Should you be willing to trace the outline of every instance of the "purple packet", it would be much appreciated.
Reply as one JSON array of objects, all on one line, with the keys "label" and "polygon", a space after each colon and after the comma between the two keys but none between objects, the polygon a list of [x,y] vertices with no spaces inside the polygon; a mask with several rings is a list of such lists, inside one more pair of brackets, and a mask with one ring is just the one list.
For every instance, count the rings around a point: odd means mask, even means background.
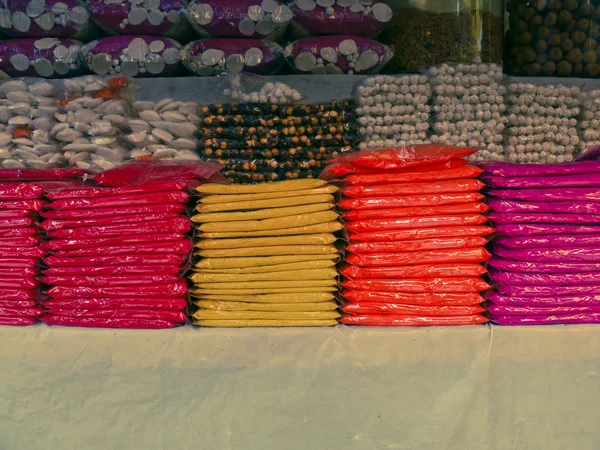
[{"label": "purple packet", "polygon": [[293,16],[289,7],[276,0],[192,0],[184,10],[185,15],[190,24],[200,37],[247,38],[258,39],[277,40],[281,38]]},{"label": "purple packet", "polygon": [[81,64],[81,54],[82,42],[66,38],[61,39],[55,38],[25,38],[0,41],[0,69],[12,77],[32,77],[55,78],[69,77],[81,75],[84,70]]},{"label": "purple packet", "polygon": [[161,36],[176,39],[183,39],[190,36],[193,31],[183,16],[183,10],[186,4],[183,0],[147,0],[143,3],[135,3],[123,0],[89,0],[87,6],[93,20],[108,34],[145,35]]},{"label": "purple packet", "polygon": [[551,212],[573,214],[600,214],[600,203],[580,202],[521,202],[510,200],[505,200],[494,198],[488,198],[487,202],[493,211],[505,213],[547,213]]},{"label": "purple packet", "polygon": [[557,234],[561,235],[588,234],[600,234],[600,226],[576,225],[564,225],[542,224],[500,224],[495,226],[496,233],[499,235],[510,236],[525,236],[544,235]]},{"label": "purple packet", "polygon": [[493,322],[499,325],[511,326],[526,325],[542,325],[565,324],[591,324],[600,323],[600,314],[588,313],[583,313],[581,314],[567,314],[547,315],[525,316],[495,315],[492,316],[492,322]]},{"label": "purple packet", "polygon": [[80,2],[73,0],[4,0],[0,5],[0,29],[12,37],[69,37],[84,41],[90,40],[97,31],[90,19],[88,11]]},{"label": "purple packet", "polygon": [[585,294],[581,295],[561,296],[539,297],[540,296],[529,297],[507,296],[502,295],[495,291],[491,291],[485,294],[486,299],[498,305],[511,306],[523,306],[546,307],[550,307],[558,305],[563,306],[600,306],[600,294],[594,295],[589,295]]},{"label": "purple packet", "polygon": [[393,55],[393,51],[385,45],[365,38],[351,35],[338,35],[336,36],[323,36],[303,38],[288,45],[285,49],[285,55],[290,66],[298,73],[329,74],[376,74],[389,62]]},{"label": "purple packet", "polygon": [[351,0],[334,2],[327,6],[324,2],[318,3],[305,0],[295,0],[290,5],[291,10],[294,15],[294,19],[292,23],[293,33],[296,38],[309,36],[334,35],[344,35],[349,34],[372,38],[377,36],[389,21],[393,20],[394,14],[392,8],[379,0],[365,7],[361,2]]},{"label": "purple packet", "polygon": [[600,246],[600,235],[586,235],[564,236],[547,235],[545,236],[514,237],[499,237],[494,242],[504,247],[515,249],[540,248],[569,247],[577,247]]},{"label": "purple packet", "polygon": [[544,176],[553,175],[572,175],[579,174],[596,173],[600,172],[600,161],[588,161],[586,162],[577,162],[561,164],[523,164],[499,162],[490,162],[478,163],[477,165],[486,171],[485,172],[495,176],[510,177]]},{"label": "purple packet", "polygon": [[563,314],[600,313],[600,301],[597,305],[591,306],[549,306],[545,307],[529,306],[513,306],[499,305],[492,303],[488,303],[486,306],[487,311],[491,314],[496,315],[542,315]]},{"label": "purple packet", "polygon": [[506,285],[529,286],[529,285],[546,286],[594,285],[600,284],[600,273],[594,272],[573,273],[565,274],[547,274],[533,273],[511,272],[503,272],[496,269],[490,269],[489,275],[494,282]]},{"label": "purple packet", "polygon": [[211,38],[191,42],[185,46],[181,54],[183,64],[191,72],[198,76],[211,76],[226,72],[246,72],[263,75],[268,75],[278,72],[285,63],[282,47],[273,42],[254,39],[243,39]]},{"label": "purple packet", "polygon": [[505,213],[494,212],[487,214],[490,220],[498,224],[521,223],[542,223],[579,224],[600,224],[600,215],[568,214],[544,213],[528,213],[524,214],[520,213]]},{"label": "purple packet", "polygon": [[567,296],[590,295],[596,295],[600,294],[600,286],[590,285],[556,286],[522,286],[498,285],[494,288],[501,294],[509,296],[524,297],[546,297]]},{"label": "purple packet", "polygon": [[600,263],[585,263],[563,262],[534,262],[507,260],[495,256],[488,261],[488,266],[501,271],[514,272],[537,273],[576,273],[590,271],[600,271]]},{"label": "purple packet", "polygon": [[515,177],[502,177],[483,174],[480,179],[489,186],[497,188],[510,188],[514,189],[523,188],[549,188],[572,187],[596,187],[600,186],[600,172],[596,173],[590,173],[578,175],[560,176]]},{"label": "purple packet", "polygon": [[486,194],[504,199],[508,199],[537,202],[542,201],[577,201],[600,202],[600,189],[596,188],[547,188],[545,189],[489,189]]},{"label": "purple packet", "polygon": [[94,74],[101,75],[118,73],[133,77],[156,77],[173,75],[181,68],[179,54],[181,47],[179,43],[171,39],[154,36],[115,36],[93,41],[85,45],[82,50],[87,66]]},{"label": "purple packet", "polygon": [[596,262],[600,262],[600,247],[568,248],[538,249],[509,249],[493,243],[493,249],[492,253],[497,256],[504,258],[522,261],[539,262],[581,262],[585,261]]}]

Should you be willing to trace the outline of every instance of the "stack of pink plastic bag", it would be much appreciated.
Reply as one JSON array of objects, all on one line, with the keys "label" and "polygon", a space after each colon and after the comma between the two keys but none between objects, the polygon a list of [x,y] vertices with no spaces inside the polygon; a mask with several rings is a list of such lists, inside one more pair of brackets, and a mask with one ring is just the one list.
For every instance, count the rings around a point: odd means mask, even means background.
[{"label": "stack of pink plastic bag", "polygon": [[0,169],[0,325],[8,325],[23,326],[35,323],[43,311],[39,304],[40,295],[39,270],[45,251],[42,247],[43,235],[38,227],[39,213],[44,206],[43,193],[44,186],[62,184],[67,182],[49,181],[58,178],[77,178],[83,174],[78,170],[57,170],[53,171]]},{"label": "stack of pink plastic bag", "polygon": [[495,290],[487,295],[489,313],[495,323],[506,325],[521,325],[583,323],[600,323],[600,161],[585,161],[559,165],[522,165],[503,163],[484,163],[485,175],[481,178],[488,186],[488,201],[493,212],[489,213],[498,234],[492,249],[493,257],[488,264]]},{"label": "stack of pink plastic bag", "polygon": [[48,240],[43,246],[52,253],[44,258],[45,266],[42,281],[46,284],[44,306],[47,310],[41,321],[51,325],[80,326],[111,328],[170,328],[187,321],[186,312],[188,287],[183,276],[188,266],[192,249],[190,234],[192,227],[186,208],[190,199],[189,188],[191,183],[197,185],[211,177],[220,167],[215,165],[195,163],[158,163],[145,160],[101,173],[93,179],[97,185],[48,191],[46,195],[51,201],[42,213],[45,220],[40,225],[46,232]]},{"label": "stack of pink plastic bag", "polygon": [[484,197],[479,191],[484,185],[475,178],[483,171],[467,164],[463,157],[473,154],[475,150],[439,145],[418,145],[413,147],[362,151],[344,156],[324,171],[322,178],[343,180],[339,202],[349,235],[344,264],[339,269],[344,278],[341,283],[342,309],[346,314],[341,323],[352,325],[385,326],[445,325],[461,325],[485,323],[482,292],[491,287],[480,277],[487,271],[482,265],[490,256],[484,246],[493,230],[484,224],[488,221],[484,214],[488,208],[482,201]]}]

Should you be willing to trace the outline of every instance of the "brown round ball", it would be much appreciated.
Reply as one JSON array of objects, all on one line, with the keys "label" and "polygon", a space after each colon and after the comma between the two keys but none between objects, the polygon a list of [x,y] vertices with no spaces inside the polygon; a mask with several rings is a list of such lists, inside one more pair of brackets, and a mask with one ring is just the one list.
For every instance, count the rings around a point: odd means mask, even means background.
[{"label": "brown round ball", "polygon": [[573,65],[573,75],[579,75],[583,74],[584,66],[582,63],[578,63]]},{"label": "brown round ball", "polygon": [[527,45],[532,43],[533,41],[533,34],[530,32],[521,32],[519,36],[519,42],[523,45]]},{"label": "brown round ball", "polygon": [[562,2],[559,0],[551,0],[548,4],[547,8],[551,11],[557,12],[561,10],[562,8]]},{"label": "brown round ball", "polygon": [[577,0],[564,0],[563,3],[564,8],[567,10],[572,12],[578,9],[579,5]]},{"label": "brown round ball", "polygon": [[553,34],[549,37],[548,41],[549,45],[553,47],[557,47],[560,46],[561,42],[561,38],[559,34]]},{"label": "brown round ball", "polygon": [[565,25],[569,24],[573,20],[573,16],[571,12],[566,10],[562,10],[558,15],[558,21],[561,25]]},{"label": "brown round ball", "polygon": [[522,15],[523,19],[528,22],[530,22],[532,18],[536,16],[537,10],[534,8],[530,6],[529,6],[527,7],[526,7]]},{"label": "brown round ball", "polygon": [[567,53],[566,58],[571,64],[581,63],[583,59],[583,55],[580,49],[579,48],[575,48]]},{"label": "brown round ball", "polygon": [[590,38],[585,40],[582,46],[584,50],[589,50],[596,49],[598,45],[596,39]]},{"label": "brown round ball", "polygon": [[590,17],[593,15],[594,11],[594,7],[591,3],[587,3],[587,2],[580,5],[578,10],[578,14],[582,17]]},{"label": "brown round ball", "polygon": [[524,68],[525,71],[528,75],[533,76],[538,75],[541,73],[542,67],[539,63],[535,63],[531,64],[527,64]]},{"label": "brown round ball", "polygon": [[584,68],[584,74],[591,77],[597,77],[600,73],[600,65],[595,63],[593,64],[586,64]]},{"label": "brown round ball", "polygon": [[545,53],[540,53],[536,58],[536,62],[542,65],[545,64],[548,60],[548,55]]},{"label": "brown round ball", "polygon": [[574,46],[573,41],[567,38],[568,39],[563,39],[561,42],[560,47],[563,52],[568,52],[573,49]]},{"label": "brown round ball", "polygon": [[555,47],[550,50],[549,54],[549,58],[554,61],[558,62],[562,60],[563,58],[563,53],[561,49],[557,47]]},{"label": "brown round ball", "polygon": [[572,70],[572,65],[567,61],[562,61],[558,64],[557,69],[557,71],[559,75],[563,76],[567,76],[571,74]]},{"label": "brown round ball", "polygon": [[587,37],[585,33],[581,31],[573,31],[575,32],[571,33],[571,38],[575,45],[582,45],[584,41],[585,41]]},{"label": "brown round ball", "polygon": [[542,70],[545,75],[553,75],[556,71],[556,63],[552,61],[548,61],[548,62],[544,64]]},{"label": "brown round ball", "polygon": [[590,31],[591,25],[592,24],[591,20],[586,18],[583,18],[577,21],[577,27],[576,27],[579,31],[586,32],[586,33]]},{"label": "brown round ball", "polygon": [[543,22],[543,18],[539,15],[535,15],[531,20],[530,22],[531,26],[536,27],[541,26]]},{"label": "brown round ball", "polygon": [[583,60],[587,63],[595,63],[598,59],[598,55],[596,51],[594,50],[588,50],[583,52]]},{"label": "brown round ball", "polygon": [[538,53],[545,53],[548,49],[548,43],[544,40],[538,40],[535,45],[535,48]]},{"label": "brown round ball", "polygon": [[550,36],[551,35],[550,30],[548,27],[543,26],[539,28],[536,34],[537,38],[540,39],[548,39]]}]

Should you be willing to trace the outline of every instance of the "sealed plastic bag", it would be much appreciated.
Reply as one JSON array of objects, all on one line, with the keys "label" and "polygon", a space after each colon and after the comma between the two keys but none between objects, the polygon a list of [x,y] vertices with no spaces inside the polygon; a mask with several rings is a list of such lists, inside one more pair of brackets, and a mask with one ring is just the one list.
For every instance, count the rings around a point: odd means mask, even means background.
[{"label": "sealed plastic bag", "polygon": [[600,202],[600,190],[596,188],[546,188],[542,189],[489,189],[488,194],[491,196],[507,199],[537,202],[567,201]]},{"label": "sealed plastic bag", "polygon": [[[54,252],[54,256],[64,257],[101,256],[131,255],[142,254],[158,254],[181,255],[188,255],[192,249],[192,244],[190,239],[165,243],[156,243],[106,246],[95,248],[88,248],[69,250],[62,250]],[[40,257],[44,255],[44,251],[41,248],[37,253]],[[0,256],[2,256],[2,249],[0,249]]]},{"label": "sealed plastic bag", "polygon": [[282,264],[304,262],[310,261],[337,260],[339,256],[336,251],[336,253],[323,254],[319,255],[312,254],[304,255],[300,254],[258,257],[238,257],[204,258],[199,260],[194,267],[198,269],[223,269],[246,268],[268,266],[272,266]]},{"label": "sealed plastic bag", "polygon": [[289,271],[270,272],[262,273],[240,274],[222,274],[194,273],[189,277],[194,283],[207,282],[232,283],[251,281],[275,281],[279,280],[283,281],[298,280],[323,280],[335,278],[339,275],[335,268],[327,269],[313,269]]},{"label": "sealed plastic bag", "polygon": [[342,296],[348,300],[354,302],[379,302],[423,305],[452,305],[461,306],[476,305],[482,303],[485,299],[478,293],[416,293],[390,292],[355,290],[349,290],[347,289],[342,292]]},{"label": "sealed plastic bag", "polygon": [[0,325],[11,326],[26,326],[31,325],[37,322],[37,319],[34,317],[4,317],[0,316]]},{"label": "sealed plastic bag", "polygon": [[587,234],[589,235],[584,235],[564,236],[558,235],[519,237],[500,237],[495,240],[495,243],[504,247],[515,249],[540,248],[571,247],[581,247],[600,246],[600,235]]},{"label": "sealed plastic bag", "polygon": [[98,275],[102,276],[113,275],[129,276],[148,275],[160,274],[161,275],[172,275],[179,274],[182,270],[181,266],[175,265],[142,265],[138,266],[134,265],[117,265],[113,266],[92,266],[70,267],[51,267],[44,270],[44,275],[49,276]]},{"label": "sealed plastic bag", "polygon": [[589,224],[600,223],[600,215],[569,214],[547,213],[523,213],[499,213],[493,212],[488,214],[489,219],[495,223],[500,224],[519,223],[517,224],[530,223],[543,223],[578,224]]},{"label": "sealed plastic bag", "polygon": [[491,288],[481,277],[453,277],[451,278],[426,278],[393,280],[375,279],[366,279],[346,280],[341,283],[344,288],[349,289],[373,291],[418,293],[433,292],[465,293],[474,292],[482,292]]},{"label": "sealed plastic bag", "polygon": [[493,322],[500,325],[541,325],[564,324],[591,324],[600,323],[600,313],[581,313],[579,314],[562,314],[540,315],[528,315],[524,316],[510,315],[503,315],[495,314],[492,318]]},{"label": "sealed plastic bag", "polygon": [[472,248],[470,249],[440,250],[434,251],[427,251],[399,253],[362,254],[354,253],[347,256],[346,261],[351,264],[364,267],[388,267],[421,264],[446,263],[479,263],[487,261],[492,255],[484,248]]},{"label": "sealed plastic bag", "polygon": [[227,239],[214,239],[198,240],[196,244],[196,248],[205,249],[230,249],[239,248],[262,247],[278,246],[287,245],[291,246],[300,245],[325,245],[335,243],[338,238],[330,233],[325,233],[321,234],[317,234],[294,236],[270,237],[247,238]]},{"label": "sealed plastic bag", "polygon": [[330,222],[337,219],[339,215],[335,212],[330,210],[319,212],[267,219],[231,222],[226,222],[206,223],[199,226],[198,229],[203,232],[237,232],[273,230],[284,228],[292,228]]},{"label": "sealed plastic bag", "polygon": [[152,275],[113,275],[109,276],[95,275],[88,276],[86,275],[70,275],[66,276],[56,275],[49,275],[39,278],[43,283],[53,286],[76,286],[99,287],[137,286],[151,285],[153,286],[165,284],[174,283],[179,280],[180,276],[172,274],[154,274]]},{"label": "sealed plastic bag", "polygon": [[600,284],[600,273],[592,272],[561,274],[522,273],[516,272],[504,272],[494,269],[490,269],[490,276],[494,282],[511,285],[527,285],[550,286],[585,285],[595,285]]},{"label": "sealed plastic bag", "polygon": [[398,183],[415,183],[432,182],[454,180],[476,178],[484,171],[475,166],[465,166],[455,169],[427,172],[429,171],[413,172],[397,174],[384,172],[379,174],[355,175],[350,175],[344,179],[344,184],[356,186],[381,185],[386,185]]},{"label": "sealed plastic bag", "polygon": [[394,218],[422,216],[437,216],[463,214],[485,213],[490,209],[485,203],[466,203],[464,204],[456,205],[425,207],[399,208],[364,210],[351,210],[343,215],[344,220],[351,221]]},{"label": "sealed plastic bag", "polygon": [[327,319],[323,320],[317,319],[313,320],[311,319],[307,320],[297,319],[290,320],[282,319],[248,319],[226,320],[220,320],[205,319],[201,320],[194,320],[193,325],[205,327],[223,327],[227,328],[242,327],[328,327],[337,325],[337,319]]},{"label": "sealed plastic bag", "polygon": [[185,211],[185,205],[182,203],[163,203],[165,204],[141,206],[128,206],[116,208],[102,208],[86,209],[64,210],[45,210],[39,214],[46,219],[90,219],[104,217],[114,217],[139,214],[163,214],[167,213],[180,214]]},{"label": "sealed plastic bag", "polygon": [[418,251],[467,248],[473,248],[479,246],[483,246],[487,243],[487,239],[480,237],[455,237],[451,238],[445,238],[423,239],[406,241],[390,242],[352,242],[345,247],[348,252],[367,253],[397,253]]},{"label": "sealed plastic bag", "polygon": [[200,232],[197,236],[202,239],[245,238],[272,236],[283,236],[304,235],[318,233],[332,233],[343,229],[343,225],[337,221],[331,221],[312,225],[273,230],[227,232]]},{"label": "sealed plastic bag", "polygon": [[486,294],[486,299],[497,305],[514,306],[526,306],[543,307],[564,306],[593,306],[600,305],[600,294],[592,295],[584,294],[578,295],[546,297],[534,296],[529,297],[507,296],[499,294],[498,292],[493,291]]},{"label": "sealed plastic bag", "polygon": [[577,188],[590,187],[596,187],[600,186],[600,173],[587,173],[587,174],[563,176],[545,176],[523,177],[501,177],[489,175],[484,175],[481,179],[489,186],[496,188],[529,189],[536,188],[550,188],[573,187]]},{"label": "sealed plastic bag", "polygon": [[182,191],[187,189],[187,183],[180,181],[155,181],[131,186],[109,187],[91,187],[69,188],[48,191],[44,194],[50,199],[55,200],[87,198],[94,198],[120,196],[135,194],[145,194],[159,192],[167,192]]},{"label": "sealed plastic bag", "polygon": [[423,194],[440,194],[476,192],[486,186],[481,182],[474,179],[466,179],[464,180],[441,181],[435,182],[386,184],[370,186],[344,186],[340,191],[346,196],[355,198],[397,196],[407,196]]},{"label": "sealed plastic bag", "polygon": [[207,295],[217,295],[230,299],[234,296],[250,296],[268,294],[280,294],[311,293],[326,293],[337,292],[337,286],[331,286],[329,287],[321,286],[315,287],[303,287],[293,288],[289,287],[281,288],[267,288],[245,289],[238,288],[224,289],[214,289],[210,288],[202,289],[193,289],[189,292],[196,297],[203,297]]},{"label": "sealed plastic bag", "polygon": [[476,214],[460,214],[462,215],[442,216],[432,216],[404,218],[386,219],[378,219],[348,222],[346,225],[348,230],[355,232],[384,231],[417,228],[444,227],[474,225],[480,225],[488,221],[487,216]]},{"label": "sealed plastic bag", "polygon": [[104,265],[108,266],[121,265],[147,265],[151,266],[158,265],[180,265],[185,264],[188,260],[190,256],[186,253],[182,254],[171,254],[167,253],[159,254],[152,254],[142,253],[135,255],[128,254],[115,256],[110,254],[97,256],[91,255],[80,257],[59,256],[49,255],[44,258],[44,263],[51,267],[79,267],[100,266]]},{"label": "sealed plastic bag", "polygon": [[114,318],[100,318],[78,317],[57,316],[51,315],[44,315],[39,319],[43,322],[49,325],[84,327],[109,328],[147,329],[162,329],[173,328],[178,324],[174,321],[150,319]]},{"label": "sealed plastic bag", "polygon": [[20,288],[0,288],[0,299],[7,301],[24,301],[38,298],[37,297],[37,291],[33,290],[29,290]]},{"label": "sealed plastic bag", "polygon": [[31,226],[33,227],[13,228],[4,228],[0,229],[0,235],[2,238],[15,237],[19,237],[32,236],[41,232],[37,227]]},{"label": "sealed plastic bag", "polygon": [[[293,216],[328,210],[334,208],[333,197],[328,195],[326,197],[332,197],[326,201],[319,201],[311,204],[289,207],[269,208],[244,211],[227,212],[205,213],[196,214],[192,217],[192,221],[199,223],[230,222],[235,221],[260,220],[282,217]],[[300,199],[299,201],[307,202],[312,200],[304,200]],[[240,207],[240,211],[247,208]],[[312,196],[315,197],[324,197],[326,196]],[[220,206],[218,205],[208,205],[211,206]]]},{"label": "sealed plastic bag", "polygon": [[510,236],[529,236],[552,235],[575,235],[596,234],[600,234],[600,226],[586,225],[568,225],[546,224],[499,224],[494,227],[499,235]]},{"label": "sealed plastic bag", "polygon": [[23,228],[30,227],[36,224],[36,220],[31,217],[19,217],[21,218],[0,219],[0,233],[5,233],[1,230],[8,229],[7,232],[10,232],[10,229],[17,228]]},{"label": "sealed plastic bag", "polygon": [[44,206],[46,202],[42,200],[2,200],[0,203],[0,210],[27,210],[35,212],[39,212]]},{"label": "sealed plastic bag", "polygon": [[7,247],[21,247],[34,246],[39,244],[42,240],[42,236],[34,236],[12,237],[8,237],[4,238],[0,232],[0,246]]},{"label": "sealed plastic bag", "polygon": [[379,326],[437,326],[460,325],[473,325],[485,323],[490,320],[481,314],[458,316],[414,316],[392,315],[376,315],[372,314],[362,315],[347,315],[341,318],[341,323],[348,325]]},{"label": "sealed plastic bag", "polygon": [[30,200],[42,198],[43,188],[37,184],[30,182],[2,182],[0,185],[0,200],[13,200],[17,199],[24,200]]},{"label": "sealed plastic bag", "polygon": [[39,225],[43,230],[50,231],[68,228],[91,227],[108,226],[122,224],[129,224],[138,223],[140,227],[145,225],[144,222],[155,223],[158,221],[176,219],[181,217],[181,214],[167,213],[155,213],[153,214],[116,216],[114,217],[102,217],[94,219],[49,219],[44,221]]},{"label": "sealed plastic bag", "polygon": [[33,267],[4,267],[0,266],[0,277],[4,277],[27,278],[31,278],[35,277],[38,273],[37,269]]},{"label": "sealed plastic bag", "polygon": [[221,269],[201,269],[194,267],[193,271],[198,273],[211,274],[237,274],[241,275],[248,274],[262,274],[272,272],[303,270],[314,269],[327,269],[335,266],[336,262],[333,260],[313,260],[315,261],[310,261],[278,264],[267,266]]},{"label": "sealed plastic bag", "polygon": [[565,177],[574,175],[596,173],[600,173],[600,161],[586,161],[584,162],[578,162],[559,164],[523,164],[500,162],[491,162],[479,163],[478,166],[485,170],[485,172],[495,176],[506,177],[524,177],[565,176]]},{"label": "sealed plastic bag", "polygon": [[516,261],[504,259],[497,257],[493,257],[488,263],[489,267],[495,268],[500,271],[512,272],[535,273],[574,273],[600,271],[600,263],[555,262],[536,262]]},{"label": "sealed plastic bag", "polygon": [[[209,220],[203,220],[204,217],[216,216],[216,214],[206,214],[220,212],[223,217],[238,215],[242,217],[242,213],[223,213],[226,211],[243,211],[248,210],[246,219],[238,219],[242,220],[262,219],[272,217],[278,217],[287,215],[298,214],[305,212],[313,212],[308,210],[303,210],[300,205],[311,206],[315,204],[326,204],[334,202],[334,197],[330,194],[321,194],[317,195],[309,195],[293,197],[274,198],[262,200],[240,201],[225,203],[203,204],[199,204],[196,209],[199,212],[204,214],[198,214],[199,218],[195,222],[204,222]],[[290,213],[275,215],[267,215],[271,213],[284,212],[291,209]],[[222,220],[210,220],[211,221],[227,221],[227,219]],[[293,210],[298,209],[297,213]]]},{"label": "sealed plastic bag", "polygon": [[53,209],[65,210],[84,209],[124,207],[150,205],[156,204],[187,203],[190,199],[189,194],[181,191],[172,191],[170,192],[164,192],[145,194],[138,194],[93,198],[64,199],[55,201],[47,205],[48,208]]},{"label": "sealed plastic bag", "polygon": [[351,279],[392,279],[415,278],[457,277],[476,277],[486,273],[486,269],[481,264],[452,263],[450,264],[435,264],[393,267],[376,267],[364,268],[348,265],[342,266],[339,270],[342,275]]},{"label": "sealed plastic bag", "polygon": [[199,309],[193,314],[193,318],[197,320],[254,320],[259,319],[282,320],[328,320],[340,318],[340,313],[336,311],[302,311],[298,312],[294,311],[289,312],[273,311],[224,311]]},{"label": "sealed plastic bag", "polygon": [[30,308],[0,308],[0,316],[11,317],[24,317],[22,316],[35,317],[40,315],[43,313],[43,309],[40,307],[32,307]]},{"label": "sealed plastic bag", "polygon": [[467,203],[478,202],[484,198],[483,194],[476,192],[468,193],[438,194],[432,194],[408,196],[387,197],[373,198],[362,198],[358,199],[350,198],[342,198],[338,203],[339,208],[347,210],[362,210],[417,207],[428,207],[448,205],[461,205]]},{"label": "sealed plastic bag", "polygon": [[9,255],[11,256],[0,257],[0,268],[6,269],[7,268],[33,268],[39,265],[39,257],[31,258],[26,258],[14,257],[14,255]]},{"label": "sealed plastic bag", "polygon": [[600,247],[571,247],[543,249],[536,248],[534,249],[511,249],[497,245],[493,248],[494,255],[499,257],[521,261],[540,262],[600,262]]},{"label": "sealed plastic bag", "polygon": [[[209,205],[228,203],[245,206],[239,209],[253,209],[257,204],[256,202],[262,200],[282,199],[291,197],[293,198],[317,195],[334,194],[340,189],[336,186],[330,185],[325,185],[322,187],[312,188],[303,190],[285,191],[278,192],[275,196],[272,192],[266,192],[250,194],[224,195],[226,194],[216,195],[211,195],[201,198],[199,202],[199,208],[204,208]],[[232,205],[232,208],[238,208]],[[247,203],[240,203],[242,202],[249,202]]]},{"label": "sealed plastic bag", "polygon": [[91,238],[69,239],[52,239],[41,244],[42,248],[50,250],[63,250],[82,249],[106,246],[125,245],[140,244],[155,243],[159,242],[165,244],[168,242],[180,241],[188,237],[181,233],[172,233],[170,234],[147,234],[133,235],[129,237],[119,237],[119,236],[104,238]]},{"label": "sealed plastic bag", "polygon": [[[319,178],[326,180],[334,180],[345,176],[354,174],[361,175],[369,175],[380,174],[383,172],[378,169],[367,169],[356,166],[349,163],[337,162],[326,167],[321,174]],[[385,173],[395,174],[436,171],[454,169],[464,166],[469,162],[463,159],[454,159],[446,161],[418,166],[413,166],[396,169],[385,169]]]},{"label": "sealed plastic bag", "polygon": [[299,180],[288,180],[272,184],[237,185],[205,184],[198,187],[197,190],[200,194],[224,194],[228,195],[241,194],[252,194],[270,192],[275,198],[278,192],[292,191],[324,187],[327,183],[326,181],[317,179],[303,179]]},{"label": "sealed plastic bag", "polygon": [[332,301],[335,297],[333,293],[274,293],[276,294],[242,295],[233,295],[229,294],[225,295],[213,294],[204,294],[197,296],[201,301],[205,300],[220,301],[232,301],[250,303],[268,304],[291,303],[305,303],[328,302]]},{"label": "sealed plastic bag", "polygon": [[540,315],[565,314],[600,313],[600,303],[593,306],[557,306],[559,305],[545,307],[529,306],[512,306],[498,305],[490,302],[487,306],[487,310],[493,315],[531,315],[535,316]]},{"label": "sealed plastic bag", "polygon": [[487,226],[452,226],[448,227],[418,228],[398,230],[350,233],[349,238],[351,242],[388,242],[412,240],[457,237],[480,236],[487,236],[495,232],[493,229]]},{"label": "sealed plastic bag", "polygon": [[187,233],[192,230],[192,225],[187,217],[178,217],[171,219],[149,222],[126,224],[110,225],[91,227],[65,228],[47,232],[47,235],[51,238],[102,238],[114,236],[123,236],[139,234],[178,233]]},{"label": "sealed plastic bag", "polygon": [[185,309],[187,305],[187,301],[186,297],[163,298],[158,297],[140,298],[91,298],[69,299],[61,299],[49,300],[42,303],[44,307],[50,309],[136,309],[153,310],[151,309],[181,311]]},{"label": "sealed plastic bag", "polygon": [[0,247],[0,258],[15,258],[15,254],[20,258],[39,258],[43,257],[46,253],[44,249],[40,247],[10,247],[8,248],[4,247]]},{"label": "sealed plastic bag", "polygon": [[179,311],[152,309],[62,309],[47,309],[46,313],[55,316],[86,318],[112,318],[135,319],[162,320],[184,323],[188,320],[184,312]]},{"label": "sealed plastic bag", "polygon": [[600,215],[600,203],[584,202],[586,201],[578,202],[573,201],[565,202],[554,201],[546,202],[520,202],[509,200],[505,200],[490,198],[488,201],[489,205],[493,211],[501,213],[552,213],[573,214],[596,215]]},{"label": "sealed plastic bag", "polygon": [[439,305],[435,306],[429,305],[424,306],[420,305],[385,303],[366,302],[364,303],[346,303],[342,305],[342,311],[349,314],[369,314],[381,315],[385,314],[396,315],[421,316],[452,316],[471,315],[484,312],[483,307],[479,305],[463,306],[449,306]]},{"label": "sealed plastic bag", "polygon": [[200,300],[193,303],[200,308],[207,310],[226,311],[249,311],[292,312],[330,311],[337,310],[337,303],[334,301],[330,301],[314,303],[257,303],[239,302],[212,300]]},{"label": "sealed plastic bag", "polygon": [[39,301],[31,299],[33,300],[23,300],[19,301],[11,300],[0,300],[0,308],[29,308],[38,306]]},{"label": "sealed plastic bag", "polygon": [[500,294],[521,297],[541,297],[562,296],[585,295],[593,295],[600,294],[600,287],[593,285],[580,285],[558,286],[535,286],[527,285],[519,286],[503,285],[499,284],[494,287]]},{"label": "sealed plastic bag", "polygon": [[138,297],[173,297],[185,295],[188,291],[186,282],[182,280],[175,283],[162,285],[138,286],[102,287],[96,287],[78,286],[74,287],[68,286],[54,286],[44,292],[51,298],[56,299],[97,298],[115,298]]}]

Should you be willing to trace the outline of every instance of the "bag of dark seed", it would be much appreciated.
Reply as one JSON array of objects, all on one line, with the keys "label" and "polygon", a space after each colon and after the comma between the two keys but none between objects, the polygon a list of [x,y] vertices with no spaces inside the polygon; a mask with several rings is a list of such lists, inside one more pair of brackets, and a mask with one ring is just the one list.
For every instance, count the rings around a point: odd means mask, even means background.
[{"label": "bag of dark seed", "polygon": [[209,148],[227,150],[235,150],[251,148],[264,149],[276,147],[280,144],[279,138],[268,137],[264,137],[259,139],[242,139],[238,140],[228,139],[199,139],[199,148]]},{"label": "bag of dark seed", "polygon": [[202,123],[205,127],[216,126],[254,126],[273,127],[278,126],[281,120],[279,116],[273,115],[262,115],[258,116],[239,113],[234,114],[220,115],[211,115],[204,117]]},{"label": "bag of dark seed", "polygon": [[256,159],[252,160],[238,159],[209,159],[209,161],[216,162],[223,166],[225,171],[245,172],[252,173],[268,173],[276,171],[279,167],[279,162],[275,160]]},{"label": "bag of dark seed", "polygon": [[236,184],[241,184],[260,183],[276,181],[281,179],[279,174],[275,172],[265,173],[257,173],[238,171],[233,170],[223,171],[223,175],[227,178],[229,182]]},{"label": "bag of dark seed", "polygon": [[252,139],[259,139],[263,137],[275,137],[279,135],[279,130],[275,128],[260,126],[228,126],[220,127],[200,127],[198,130],[199,135],[205,138],[212,138],[225,139],[240,140],[249,138]]}]

